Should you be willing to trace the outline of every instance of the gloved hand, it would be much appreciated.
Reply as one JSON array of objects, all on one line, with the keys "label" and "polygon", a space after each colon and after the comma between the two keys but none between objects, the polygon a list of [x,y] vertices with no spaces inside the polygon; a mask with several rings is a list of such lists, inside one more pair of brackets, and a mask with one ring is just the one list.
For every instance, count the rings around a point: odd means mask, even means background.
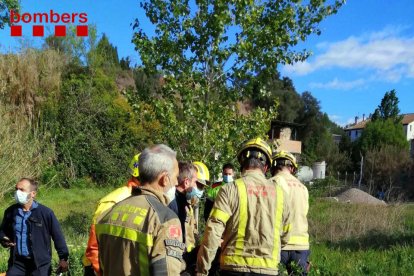
[{"label": "gloved hand", "polygon": [[59,261],[58,267],[56,272],[57,274],[61,273],[69,271],[68,270],[68,266],[69,268],[68,262],[65,260],[63,259]]},{"label": "gloved hand", "polygon": [[4,236],[0,241],[1,245],[5,248],[9,248],[15,246],[15,243],[11,242],[9,238],[6,236]]}]

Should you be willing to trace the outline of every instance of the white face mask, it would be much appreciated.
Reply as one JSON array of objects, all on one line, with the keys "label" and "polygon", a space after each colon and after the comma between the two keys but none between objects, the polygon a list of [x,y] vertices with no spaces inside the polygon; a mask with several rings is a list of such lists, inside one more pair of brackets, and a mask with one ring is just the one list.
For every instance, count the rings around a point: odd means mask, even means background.
[{"label": "white face mask", "polygon": [[170,203],[172,201],[175,199],[176,187],[177,186],[172,186],[168,191],[164,193],[168,198]]},{"label": "white face mask", "polygon": [[16,202],[22,205],[23,205],[29,202],[30,198],[30,193],[27,193],[20,190],[17,190],[15,193],[15,198]]},{"label": "white face mask", "polygon": [[[169,188],[169,190],[163,193],[168,197],[169,201],[170,202],[171,202],[175,199],[176,187],[177,186],[173,185]],[[167,176],[169,180],[169,184],[171,185],[171,180],[169,176]]]}]

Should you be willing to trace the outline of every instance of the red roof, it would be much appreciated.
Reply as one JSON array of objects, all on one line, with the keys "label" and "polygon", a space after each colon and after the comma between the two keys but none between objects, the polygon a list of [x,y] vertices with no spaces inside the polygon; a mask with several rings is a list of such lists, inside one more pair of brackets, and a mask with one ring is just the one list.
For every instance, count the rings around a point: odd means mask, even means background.
[{"label": "red roof", "polygon": [[408,123],[414,122],[414,113],[410,113],[408,114],[404,114],[404,116],[402,122],[403,125],[410,124]]}]

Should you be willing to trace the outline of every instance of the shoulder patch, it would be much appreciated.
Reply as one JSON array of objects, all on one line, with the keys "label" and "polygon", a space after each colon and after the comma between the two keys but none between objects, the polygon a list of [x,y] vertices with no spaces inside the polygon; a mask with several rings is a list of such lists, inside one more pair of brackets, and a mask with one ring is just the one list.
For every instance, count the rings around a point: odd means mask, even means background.
[{"label": "shoulder patch", "polygon": [[167,249],[166,254],[168,256],[170,256],[178,259],[181,260],[183,259],[182,255],[183,254],[178,251],[170,249]]},{"label": "shoulder patch", "polygon": [[180,238],[182,235],[182,231],[180,226],[176,225],[171,225],[170,227],[169,225],[168,233],[168,237],[171,238]]},{"label": "shoulder patch", "polygon": [[165,241],[165,245],[168,246],[176,247],[181,249],[182,250],[186,249],[185,248],[185,244],[179,241],[180,240],[172,239],[166,239]]}]

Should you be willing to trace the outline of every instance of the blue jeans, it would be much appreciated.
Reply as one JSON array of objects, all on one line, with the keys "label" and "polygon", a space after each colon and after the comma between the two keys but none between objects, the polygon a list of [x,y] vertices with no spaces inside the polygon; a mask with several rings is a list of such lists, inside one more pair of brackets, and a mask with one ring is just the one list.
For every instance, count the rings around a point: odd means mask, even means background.
[{"label": "blue jeans", "polygon": [[[282,250],[281,255],[281,261],[285,266],[287,270],[289,275],[303,275],[303,276],[307,275],[308,265],[308,259],[310,254],[310,250]],[[296,264],[293,266],[295,266],[299,267],[300,271],[294,271],[293,268],[292,263]]]}]

